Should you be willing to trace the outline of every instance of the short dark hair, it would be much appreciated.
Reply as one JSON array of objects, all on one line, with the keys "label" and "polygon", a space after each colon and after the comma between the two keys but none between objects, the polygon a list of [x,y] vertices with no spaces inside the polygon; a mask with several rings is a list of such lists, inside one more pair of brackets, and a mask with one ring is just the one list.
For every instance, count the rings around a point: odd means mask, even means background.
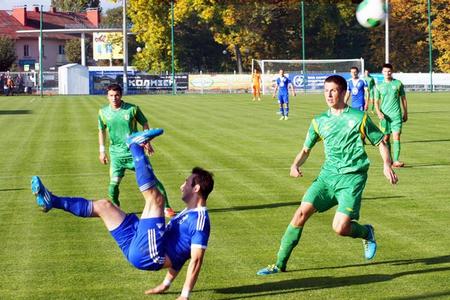
[{"label": "short dark hair", "polygon": [[359,71],[358,67],[354,66],[352,66],[350,70],[355,69],[358,73]]},{"label": "short dark hair", "polygon": [[383,64],[382,69],[384,68],[388,68],[392,70],[393,70],[393,68],[392,64],[388,63],[384,63],[386,64]]},{"label": "short dark hair", "polygon": [[122,87],[118,84],[111,84],[107,86],[106,90],[107,92],[111,90],[114,91],[119,92],[121,96],[122,94]]},{"label": "short dark hair", "polygon": [[347,82],[342,76],[336,75],[331,75],[325,79],[324,83],[331,82],[332,82],[339,86],[341,92],[347,90]]},{"label": "short dark hair", "polygon": [[204,200],[206,200],[212,191],[214,187],[214,183],[213,174],[210,172],[203,169],[199,167],[194,167],[192,170],[192,174],[194,175],[192,181],[192,186],[195,186],[197,183],[200,187],[200,193]]}]

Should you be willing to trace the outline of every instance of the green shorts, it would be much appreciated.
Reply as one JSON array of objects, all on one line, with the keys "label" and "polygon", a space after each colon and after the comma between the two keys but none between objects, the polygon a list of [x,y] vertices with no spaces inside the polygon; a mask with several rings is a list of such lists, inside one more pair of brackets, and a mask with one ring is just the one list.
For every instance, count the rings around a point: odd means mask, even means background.
[{"label": "green shorts", "polygon": [[134,171],[135,170],[134,165],[133,158],[132,156],[126,157],[119,157],[119,158],[111,156],[110,167],[110,177],[111,181],[117,182],[120,180],[117,178],[123,178],[125,174],[125,170],[130,170]]},{"label": "green shorts", "polygon": [[337,205],[338,205],[337,211],[347,215],[353,220],[358,220],[361,203],[361,198],[367,179],[367,173],[332,174],[325,172],[321,172],[308,189],[303,197],[302,201],[311,203],[318,212],[324,212]]},{"label": "green shorts", "polygon": [[398,132],[401,133],[402,125],[402,120],[401,116],[392,117],[387,115],[384,115],[384,119],[380,120],[380,129],[383,133],[384,134],[390,134],[394,132]]}]

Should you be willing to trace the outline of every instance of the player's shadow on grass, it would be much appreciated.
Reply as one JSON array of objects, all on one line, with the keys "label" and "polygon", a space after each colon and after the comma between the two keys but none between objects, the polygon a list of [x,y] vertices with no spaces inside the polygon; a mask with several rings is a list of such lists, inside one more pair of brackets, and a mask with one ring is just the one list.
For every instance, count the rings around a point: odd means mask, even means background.
[{"label": "player's shadow on grass", "polygon": [[208,208],[208,212],[211,213],[219,212],[240,211],[252,210],[265,209],[276,208],[290,206],[299,206],[300,202],[298,201],[293,201],[291,202],[270,203],[266,204],[260,205],[253,205],[235,206],[224,208]]},{"label": "player's shadow on grass", "polygon": [[268,282],[257,284],[217,289],[215,291],[221,294],[239,294],[239,296],[233,297],[228,297],[225,299],[232,299],[255,298],[265,296],[286,294],[300,292],[306,292],[314,290],[318,290],[368,284],[381,282],[390,281],[403,276],[425,274],[429,273],[450,271],[450,266],[446,267],[442,267],[422,270],[407,271],[390,274],[365,274],[339,277],[329,276],[302,278]]},{"label": "player's shadow on grass", "polygon": [[26,114],[30,114],[33,112],[30,110],[0,110],[0,115],[19,115]]},{"label": "player's shadow on grass", "polygon": [[431,139],[429,140],[418,140],[406,141],[402,141],[402,144],[419,143],[428,143],[445,142],[449,142],[450,140],[450,139],[437,139],[431,140]]},{"label": "player's shadow on grass", "polygon": [[8,189],[0,189],[0,192],[17,191],[22,190],[29,190],[25,188],[10,188]]}]

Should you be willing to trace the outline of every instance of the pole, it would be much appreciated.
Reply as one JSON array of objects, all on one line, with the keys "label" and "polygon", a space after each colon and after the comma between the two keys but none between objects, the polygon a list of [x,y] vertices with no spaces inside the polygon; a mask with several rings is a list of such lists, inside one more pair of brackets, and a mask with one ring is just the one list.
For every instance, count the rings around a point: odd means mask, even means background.
[{"label": "pole", "polygon": [[388,0],[385,0],[386,15],[385,24],[385,63],[389,63],[389,14],[390,12]]},{"label": "pole", "polygon": [[42,31],[43,27],[43,5],[41,5],[40,8],[40,26],[39,45],[39,73],[40,93],[40,97],[43,97],[43,55],[42,51],[43,43],[43,35]]},{"label": "pole", "polygon": [[432,47],[432,32],[431,13],[431,0],[429,0],[427,1],[428,9],[428,25],[429,45],[429,63],[430,83],[430,91],[432,94],[433,90],[433,78],[432,74],[433,70],[433,66]]},{"label": "pole", "polygon": [[123,4],[123,34],[123,93],[125,96],[128,92],[128,78],[127,74],[128,58],[128,52],[127,31],[127,0],[122,0]]},{"label": "pole", "polygon": [[304,1],[301,1],[301,10],[302,36],[302,51],[303,69],[303,85],[304,93],[306,93],[306,89],[307,79],[305,63],[305,35],[304,16]]},{"label": "pole", "polygon": [[174,5],[173,0],[171,0],[171,67],[172,87],[172,95],[175,95],[176,93],[175,73],[174,66]]}]

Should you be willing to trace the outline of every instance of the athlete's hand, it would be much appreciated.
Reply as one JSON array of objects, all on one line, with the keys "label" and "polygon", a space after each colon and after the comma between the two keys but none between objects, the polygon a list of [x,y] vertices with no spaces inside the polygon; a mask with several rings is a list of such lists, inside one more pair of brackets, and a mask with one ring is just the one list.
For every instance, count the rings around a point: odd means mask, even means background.
[{"label": "athlete's hand", "polygon": [[154,153],[155,152],[154,149],[150,143],[151,142],[146,142],[148,143],[144,144],[144,149],[146,153],[150,156],[152,156]]},{"label": "athlete's hand", "polygon": [[393,170],[390,164],[384,164],[384,169],[383,171],[385,176],[391,184],[395,184],[398,182],[398,178],[394,171]]},{"label": "athlete's hand", "polygon": [[404,113],[402,118],[403,122],[407,122],[408,118],[408,117],[407,113]]},{"label": "athlete's hand", "polygon": [[170,286],[164,285],[166,284],[161,283],[161,284],[151,289],[145,291],[146,296],[147,295],[152,294],[161,294],[168,290]]},{"label": "athlete's hand", "polygon": [[364,106],[364,111],[367,111],[368,109],[368,102],[366,102]]},{"label": "athlete's hand", "polygon": [[379,114],[377,111],[378,118],[381,120],[385,119],[384,118],[384,114],[380,112]]},{"label": "athlete's hand", "polygon": [[99,157],[99,159],[101,163],[106,165],[109,161],[109,160],[105,152],[100,152]]},{"label": "athlete's hand", "polygon": [[293,177],[297,178],[299,177],[303,177],[303,175],[301,171],[296,165],[292,165],[290,171],[290,176]]}]

